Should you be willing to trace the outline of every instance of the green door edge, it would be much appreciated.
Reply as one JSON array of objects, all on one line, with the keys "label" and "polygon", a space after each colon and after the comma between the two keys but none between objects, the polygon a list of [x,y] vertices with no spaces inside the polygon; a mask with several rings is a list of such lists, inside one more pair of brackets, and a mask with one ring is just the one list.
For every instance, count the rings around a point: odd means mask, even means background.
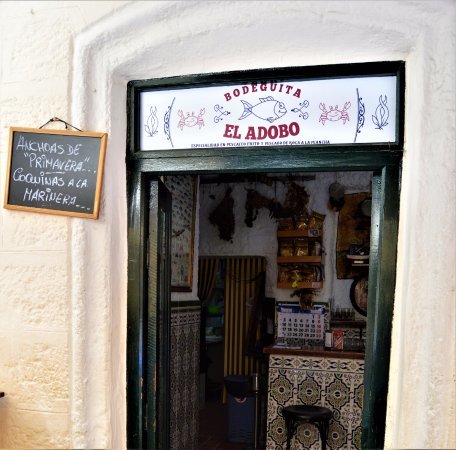
[{"label": "green door edge", "polygon": [[[170,255],[171,223],[171,195],[157,177],[143,172],[127,172],[128,214],[128,256],[127,319],[127,448],[154,448],[158,441],[158,447],[167,450],[169,446],[169,350],[170,332],[170,291],[158,281],[170,276],[171,265],[169,257],[162,263],[162,253]],[[155,299],[154,303],[148,301],[149,297]],[[161,339],[165,344],[159,345]],[[154,395],[157,389],[159,396]],[[154,266],[157,270],[150,270]]]},{"label": "green door edge", "polygon": [[400,175],[401,169],[400,165],[393,167],[384,167],[380,173],[374,174],[372,182],[371,248],[370,255],[368,305],[366,347],[371,350],[365,354],[365,366],[368,370],[364,377],[364,399],[362,423],[362,449],[381,449],[384,445],[384,438],[388,387],[392,324],[396,275],[397,241],[398,232]]},{"label": "green door edge", "polygon": [[[373,186],[373,217],[376,222],[376,232],[372,232],[371,243],[378,254],[369,271],[370,286],[373,279],[375,289],[369,289],[369,307],[365,363],[365,386],[362,422],[362,448],[383,448],[386,411],[386,396],[388,389],[392,318],[394,298],[399,205],[399,191],[402,151],[385,151],[367,146],[355,150],[348,148],[306,148],[280,149],[272,148],[268,151],[226,152],[211,149],[200,153],[193,151],[180,151],[173,157],[149,153],[147,158],[132,156],[127,157],[128,209],[128,245],[127,352],[127,448],[145,448],[142,436],[145,411],[142,398],[143,368],[146,361],[141,361],[142,349],[141,339],[144,316],[145,283],[146,279],[144,237],[145,212],[144,195],[144,175],[189,174],[264,172],[374,171]],[[135,259],[130,255],[139,255]]]}]

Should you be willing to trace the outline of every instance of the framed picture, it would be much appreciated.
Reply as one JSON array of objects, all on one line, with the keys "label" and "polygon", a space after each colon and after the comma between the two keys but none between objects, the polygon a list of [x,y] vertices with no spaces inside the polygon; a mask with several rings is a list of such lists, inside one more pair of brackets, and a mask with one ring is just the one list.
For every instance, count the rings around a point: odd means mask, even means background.
[{"label": "framed picture", "polygon": [[179,176],[166,176],[163,181],[172,195],[172,228],[171,251],[171,290],[175,292],[189,292],[192,290],[195,220],[196,194],[196,186],[195,177],[190,175],[181,175]]}]

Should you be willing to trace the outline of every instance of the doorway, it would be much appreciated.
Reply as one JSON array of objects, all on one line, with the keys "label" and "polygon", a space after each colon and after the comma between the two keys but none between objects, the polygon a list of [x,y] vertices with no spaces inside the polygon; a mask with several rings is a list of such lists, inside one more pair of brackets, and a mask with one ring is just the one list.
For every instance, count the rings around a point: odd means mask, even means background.
[{"label": "doorway", "polygon": [[[248,444],[253,445],[260,428],[260,424],[255,428],[255,414],[260,415],[261,402],[264,391],[258,389],[254,392],[250,383],[255,373],[259,379],[264,372],[264,358],[261,349],[267,336],[262,325],[262,319],[264,315],[266,258],[247,254],[240,256],[232,255],[199,256],[199,297],[201,301],[200,378],[200,403],[199,448],[241,449]],[[200,216],[200,239],[206,241],[206,228],[202,223],[204,218]],[[214,243],[213,249],[216,254],[220,246]],[[235,253],[242,253],[233,249]]]},{"label": "doorway", "polygon": [[[347,274],[342,266],[337,274],[336,259],[340,258],[343,265],[348,248],[342,245],[345,241],[369,248],[370,209],[365,215],[361,213],[360,204],[371,195],[372,172],[355,172],[281,173],[251,174],[215,176],[201,176],[200,193],[200,239],[199,250],[202,258],[222,261],[233,254],[262,255],[267,265],[266,291],[263,301],[272,299],[271,327],[273,331],[272,340],[265,344],[264,336],[260,336],[257,342],[259,350],[273,343],[275,327],[275,309],[277,304],[298,304],[298,297],[290,297],[294,289],[278,288],[277,257],[279,253],[279,244],[277,239],[278,219],[274,216],[285,203],[289,189],[295,184],[300,187],[300,193],[309,195],[308,208],[324,216],[323,250],[325,279],[321,288],[315,291],[314,303],[326,303],[332,297],[334,310],[350,311],[355,314],[350,299],[350,288],[354,278],[366,272],[366,265],[358,266]],[[212,224],[209,219],[220,204],[226,205],[225,195],[228,190],[233,201],[233,214],[235,226],[232,235],[221,234],[216,224]],[[207,304],[216,309],[223,304],[223,274],[215,284],[213,294]],[[363,342],[354,329],[346,330],[346,350]],[[346,204],[335,208],[330,203],[331,191],[336,201],[339,193],[333,192],[336,185],[342,190]],[[343,239],[347,225],[338,230],[338,216],[342,216],[336,209],[342,209],[343,217],[350,217],[348,237]],[[223,380],[223,363],[221,359],[212,367],[219,367],[217,388],[221,389]],[[267,366],[261,381],[262,399],[267,398]],[[213,330],[212,323],[207,325],[210,341],[220,335],[220,329]],[[227,435],[228,419],[224,418],[224,427],[218,427],[219,439]],[[298,247],[298,255],[316,253],[314,248]],[[208,344],[210,351],[215,345],[219,346],[218,356],[223,357],[223,346],[220,338],[219,344]],[[264,446],[265,419],[261,424],[261,442]],[[365,318],[356,312],[357,323],[350,326],[359,326]],[[227,223],[226,206],[224,209],[222,225]],[[342,249],[336,258],[336,243]],[[284,256],[290,249],[285,247],[280,250]],[[292,241],[293,245],[302,245],[302,241]],[[200,423],[200,428],[204,431],[204,423]],[[267,403],[263,400],[263,412]],[[269,358],[265,355],[265,366]],[[211,365],[208,374],[211,379]]]},{"label": "doorway", "polygon": [[[394,139],[364,144],[344,140],[341,144],[319,141],[300,142],[295,145],[238,147],[213,147],[208,144],[191,149],[184,145],[172,150],[139,150],[140,123],[137,119],[140,106],[140,92],[151,87],[146,81],[131,82],[129,88],[129,136],[127,160],[129,191],[129,262],[127,358],[127,425],[128,447],[146,448],[147,430],[155,430],[156,425],[146,413],[150,405],[144,403],[144,392],[151,399],[162,397],[162,405],[169,393],[156,391],[155,372],[146,374],[148,361],[144,349],[144,323],[150,308],[149,299],[144,288],[147,284],[147,244],[157,245],[157,236],[145,234],[145,225],[150,207],[146,202],[147,178],[169,175],[221,175],[225,174],[369,171],[373,172],[372,187],[372,226],[370,255],[373,263],[369,265],[369,293],[364,384],[365,388],[362,428],[363,448],[382,448],[385,426],[392,316],[394,297],[399,198],[400,171],[403,142],[403,120],[404,64],[400,62],[361,65],[331,66],[285,70],[282,76],[301,75],[311,78],[325,74],[342,73],[351,77],[355,72],[363,76],[374,73],[391,74],[398,77],[395,91],[397,95],[396,112],[397,125]],[[278,71],[255,71],[238,77],[243,81],[279,77]],[[221,74],[219,78],[209,77],[189,78],[186,83],[233,82],[232,75]],[[357,98],[359,118],[363,124],[364,107]],[[158,336],[160,345],[156,349],[168,348],[165,338]],[[227,129],[225,133],[230,138],[237,138]],[[152,448],[160,448],[159,439]],[[271,132],[278,133],[278,127],[273,127]],[[194,126],[194,121],[182,125]],[[173,83],[183,83],[180,78]],[[158,85],[163,86],[163,82],[159,80]]]},{"label": "doorway", "polygon": [[[373,394],[376,399],[375,405],[365,400],[363,416],[363,439],[382,439],[381,422],[382,418],[384,427],[384,413],[386,405],[386,394],[388,374],[388,366],[384,364],[389,360],[391,318],[393,295],[392,297],[395,261],[395,247],[397,228],[398,198],[398,161],[390,155],[381,155],[388,160],[393,160],[393,164],[386,165],[379,171],[374,172],[372,179],[372,201],[373,245],[371,251],[372,264],[370,273],[373,289],[370,293],[368,333],[366,343],[366,362],[365,383],[366,393],[370,398]],[[386,235],[390,236],[385,246],[380,245]],[[342,169],[349,170],[354,166],[346,166],[346,160]],[[256,173],[251,170],[243,173]],[[226,173],[221,170],[215,173]],[[356,162],[358,154],[353,158]],[[372,351],[376,346],[376,353]],[[327,164],[332,165],[329,159]],[[369,164],[368,169],[373,168]]]}]

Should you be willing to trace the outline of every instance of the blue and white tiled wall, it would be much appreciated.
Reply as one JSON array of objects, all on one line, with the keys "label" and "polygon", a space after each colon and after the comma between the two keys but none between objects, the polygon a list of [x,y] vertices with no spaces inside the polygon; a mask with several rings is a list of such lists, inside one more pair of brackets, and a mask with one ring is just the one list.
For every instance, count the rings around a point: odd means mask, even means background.
[{"label": "blue and white tiled wall", "polygon": [[170,438],[171,450],[197,450],[198,446],[199,414],[199,383],[200,361],[199,357],[200,345],[200,305],[182,308],[173,308],[171,315],[170,381],[170,394],[171,400],[170,423],[171,434]]},{"label": "blue and white tiled wall", "polygon": [[[361,448],[361,416],[363,404],[364,387],[363,383],[364,375],[364,360],[294,356],[270,355],[268,391],[267,434],[267,450],[284,450],[286,445],[286,432],[284,420],[281,411],[284,406],[295,404],[304,404],[325,406],[333,410],[333,418],[330,423],[328,439],[328,446],[332,449],[345,449],[349,450]],[[300,424],[292,442],[292,450],[319,450],[321,446],[318,432],[315,426],[308,424]]]}]

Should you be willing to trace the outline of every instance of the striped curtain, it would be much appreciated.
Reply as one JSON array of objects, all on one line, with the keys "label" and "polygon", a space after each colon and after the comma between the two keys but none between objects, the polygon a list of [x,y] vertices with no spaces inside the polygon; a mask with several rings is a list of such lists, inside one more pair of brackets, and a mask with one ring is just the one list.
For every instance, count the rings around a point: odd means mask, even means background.
[{"label": "striped curtain", "polygon": [[[225,337],[224,360],[224,376],[231,375],[250,375],[259,370],[258,363],[254,359],[252,354],[247,350],[247,334],[252,311],[255,303],[255,297],[264,291],[264,275],[266,268],[266,261],[265,257],[250,256],[226,258],[225,299]],[[258,327],[256,327],[255,333],[258,333]]]},{"label": "striped curtain", "polygon": [[198,285],[198,296],[201,303],[202,303],[208,299],[212,293],[215,287],[216,275],[219,269],[219,257],[200,257],[199,260]]},{"label": "striped curtain", "polygon": [[[219,257],[199,257],[198,278],[198,297],[202,305],[208,300],[209,300],[214,290],[216,281],[216,276],[219,269]],[[205,338],[206,324],[206,306],[201,307],[200,314],[200,373],[203,373],[207,372],[208,361]]]}]

